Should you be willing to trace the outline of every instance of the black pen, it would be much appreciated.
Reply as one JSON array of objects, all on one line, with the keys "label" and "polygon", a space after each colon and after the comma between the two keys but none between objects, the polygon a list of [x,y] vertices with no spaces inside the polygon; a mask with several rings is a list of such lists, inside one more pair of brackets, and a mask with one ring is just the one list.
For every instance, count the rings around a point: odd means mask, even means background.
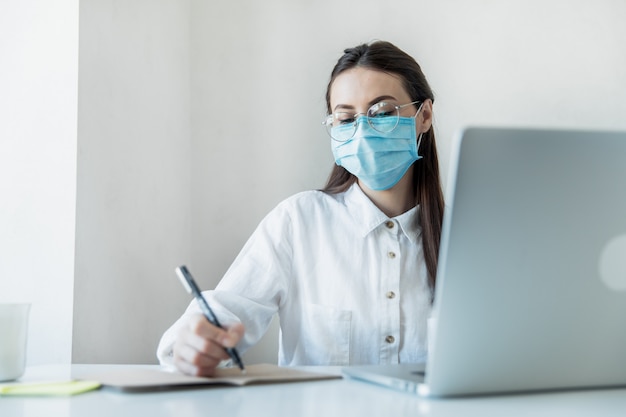
[{"label": "black pen", "polygon": [[[210,307],[206,300],[203,296],[191,274],[186,267],[183,265],[176,268],[176,273],[186,290],[195,297],[203,313],[210,323],[218,327],[224,329]],[[225,348],[226,351],[243,372],[245,372],[244,366],[236,349],[234,348]]]}]

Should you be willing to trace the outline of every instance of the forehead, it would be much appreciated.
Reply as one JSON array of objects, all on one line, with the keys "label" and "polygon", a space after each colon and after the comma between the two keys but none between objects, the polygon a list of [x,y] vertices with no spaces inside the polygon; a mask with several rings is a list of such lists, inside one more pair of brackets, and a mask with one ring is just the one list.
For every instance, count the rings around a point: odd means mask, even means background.
[{"label": "forehead", "polygon": [[405,90],[401,79],[395,75],[370,69],[360,67],[356,67],[345,71],[336,77],[331,87],[330,94],[330,100],[331,110],[339,105],[352,107],[356,108],[364,106],[369,107],[372,101],[375,101],[378,97],[389,96],[394,98],[398,101],[405,102],[411,101],[409,95]]}]

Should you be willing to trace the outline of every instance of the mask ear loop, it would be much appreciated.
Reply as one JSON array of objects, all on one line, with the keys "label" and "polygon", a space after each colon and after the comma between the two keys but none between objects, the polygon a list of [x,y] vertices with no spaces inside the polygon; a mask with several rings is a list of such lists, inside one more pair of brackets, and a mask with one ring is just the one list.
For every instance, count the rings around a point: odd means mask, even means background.
[{"label": "mask ear loop", "polygon": [[418,138],[416,150],[418,159],[422,159],[423,157],[419,154],[419,150],[423,134],[423,132],[421,132]]},{"label": "mask ear loop", "polygon": [[414,116],[412,117],[415,119],[422,109],[424,104],[424,102],[422,102],[416,112]]},{"label": "mask ear loop", "polygon": [[[419,154],[419,150],[421,142],[422,136],[423,136],[423,132],[419,135],[416,149],[418,160],[424,158],[420,155]],[[422,102],[419,107],[413,118],[415,119],[422,109],[424,104],[424,102]]]}]

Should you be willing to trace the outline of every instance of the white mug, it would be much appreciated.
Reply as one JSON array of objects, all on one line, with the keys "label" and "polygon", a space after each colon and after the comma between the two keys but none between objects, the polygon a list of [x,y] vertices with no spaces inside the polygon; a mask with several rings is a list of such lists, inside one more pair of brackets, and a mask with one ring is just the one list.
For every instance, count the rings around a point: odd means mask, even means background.
[{"label": "white mug", "polygon": [[0,303],[0,381],[5,381],[17,379],[23,375],[25,369],[26,359],[26,350],[30,304],[26,303]]}]

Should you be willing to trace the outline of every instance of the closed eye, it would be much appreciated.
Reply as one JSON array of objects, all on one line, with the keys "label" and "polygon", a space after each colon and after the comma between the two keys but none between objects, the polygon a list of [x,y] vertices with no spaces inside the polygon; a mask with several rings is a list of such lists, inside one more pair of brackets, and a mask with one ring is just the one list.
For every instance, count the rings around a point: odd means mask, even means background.
[{"label": "closed eye", "polygon": [[338,112],[334,114],[335,125],[342,125],[354,123],[356,119],[356,115],[353,113],[342,112]]}]

